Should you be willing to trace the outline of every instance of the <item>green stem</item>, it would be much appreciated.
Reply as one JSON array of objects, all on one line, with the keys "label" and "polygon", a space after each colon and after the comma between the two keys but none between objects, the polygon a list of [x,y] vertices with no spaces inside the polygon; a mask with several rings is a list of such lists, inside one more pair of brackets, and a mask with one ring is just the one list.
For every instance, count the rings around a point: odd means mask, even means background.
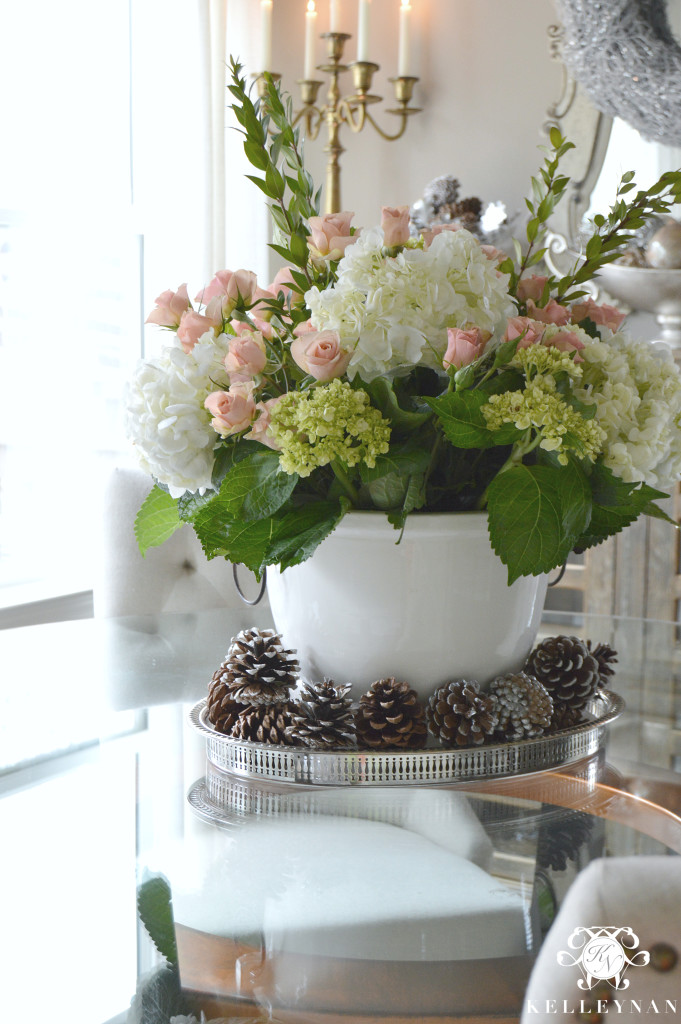
[{"label": "green stem", "polygon": [[339,482],[354,507],[358,507],[360,502],[359,493],[351,481],[346,471],[341,464],[336,460],[332,460],[330,464],[332,470],[336,478]]},{"label": "green stem", "polygon": [[[531,427],[524,438],[513,445],[510,455],[495,475],[494,480],[501,474],[517,465],[521,464],[524,457],[538,446],[542,437],[541,433],[537,432],[533,438]],[[477,509],[482,509],[486,506],[490,482],[478,500],[477,505]]]}]

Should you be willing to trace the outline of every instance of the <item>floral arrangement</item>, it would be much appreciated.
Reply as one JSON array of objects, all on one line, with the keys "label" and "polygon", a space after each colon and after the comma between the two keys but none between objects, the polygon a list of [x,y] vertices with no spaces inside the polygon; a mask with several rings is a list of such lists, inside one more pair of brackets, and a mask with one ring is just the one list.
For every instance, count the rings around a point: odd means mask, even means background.
[{"label": "floral arrangement", "polygon": [[597,305],[582,288],[649,219],[666,212],[681,198],[681,172],[665,174],[651,189],[623,198],[635,188],[631,173],[623,176],[613,210],[594,219],[593,234],[571,272],[559,279],[534,273],[545,252],[537,243],[568,182],[558,165],[570,146],[554,128],[544,164],[532,184],[525,244],[512,257],[482,244],[466,229],[410,232],[408,207],[383,209],[379,227],[357,230],[349,213],[319,216],[319,194],[304,166],[289,107],[270,80],[264,99],[250,99],[238,64],[232,62],[233,109],[255,174],[250,177],[268,199],[277,235],[272,247],[288,265],[264,288],[248,270],[220,271],[192,303],[185,285],[161,295],[148,321],[169,329],[172,339],[159,358],[141,364],[128,391],[128,429],[143,466],[157,481],[135,520],[140,549],[160,543],[185,522],[193,526],[208,557],[223,556],[260,574],[269,563],[286,568],[307,559],[350,509],[382,510],[399,531],[410,514],[486,510],[492,547],[508,568],[509,580],[550,571],[575,551],[597,544],[644,514],[666,517],[656,504],[681,475],[681,377],[668,351],[629,339],[619,330],[623,315],[608,305]]}]

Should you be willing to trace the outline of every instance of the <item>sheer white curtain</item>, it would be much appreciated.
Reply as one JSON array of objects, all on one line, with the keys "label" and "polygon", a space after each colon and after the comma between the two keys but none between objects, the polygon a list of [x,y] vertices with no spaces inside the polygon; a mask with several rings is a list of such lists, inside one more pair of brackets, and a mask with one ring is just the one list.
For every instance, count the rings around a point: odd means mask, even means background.
[{"label": "sheer white curtain", "polygon": [[129,461],[122,416],[123,388],[150,332],[141,325],[157,293],[186,281],[197,291],[214,272],[234,261],[259,271],[265,245],[259,195],[250,183],[231,185],[226,174],[243,174],[239,137],[226,126],[227,53],[246,54],[253,5],[246,0],[113,0],[101,6],[85,0],[37,0],[8,6],[0,39],[0,132],[7,145],[0,176],[0,606],[89,588],[98,534],[99,492],[113,464]]}]

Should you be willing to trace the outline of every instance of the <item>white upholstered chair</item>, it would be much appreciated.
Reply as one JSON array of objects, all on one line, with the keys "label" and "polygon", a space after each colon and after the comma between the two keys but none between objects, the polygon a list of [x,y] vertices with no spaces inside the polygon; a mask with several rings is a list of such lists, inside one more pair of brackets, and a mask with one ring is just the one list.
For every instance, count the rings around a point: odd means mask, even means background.
[{"label": "white upholstered chair", "polygon": [[[95,616],[115,616],[152,614],[160,612],[188,612],[220,607],[244,607],[234,584],[232,566],[222,558],[207,560],[192,529],[185,525],[160,547],[148,550],[145,557],[140,554],[134,532],[134,519],[139,508],[152,486],[150,478],[139,469],[117,468],[112,473],[105,492],[102,513],[102,548],[97,568],[94,592]],[[240,577],[244,590],[249,597],[256,597],[259,588],[248,571],[240,567]]]}]

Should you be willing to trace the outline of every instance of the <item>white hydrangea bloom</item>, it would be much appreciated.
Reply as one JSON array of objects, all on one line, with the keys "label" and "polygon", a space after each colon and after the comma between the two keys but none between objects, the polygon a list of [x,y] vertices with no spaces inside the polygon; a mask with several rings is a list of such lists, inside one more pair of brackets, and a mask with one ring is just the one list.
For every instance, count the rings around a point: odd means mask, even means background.
[{"label": "white hydrangea bloom", "polygon": [[215,379],[224,376],[223,360],[228,350],[229,338],[222,333],[216,340],[211,332],[206,332],[187,354],[177,342],[165,349],[159,358],[139,363],[135,374],[128,387],[126,407],[126,432],[135,447],[142,468],[161,483],[167,485],[171,496],[178,497],[185,492],[202,492],[210,487],[217,436],[211,425],[211,415],[204,407],[204,400],[210,392],[216,390]]},{"label": "white hydrangea bloom", "polygon": [[618,332],[605,341],[589,340],[582,351],[582,387],[575,390],[579,400],[596,404],[598,421],[608,434],[603,451],[605,464],[619,477],[628,482],[642,481],[667,492],[681,475],[681,375],[669,350],[665,346],[633,341]]},{"label": "white hydrangea bloom", "polygon": [[338,267],[338,279],[335,286],[322,291],[315,287],[305,295],[314,328],[336,330],[345,349],[354,351],[347,373],[351,378],[357,373],[366,381],[391,372],[406,370],[419,363],[440,369],[447,344],[447,327],[461,327],[472,324],[491,332],[515,310],[507,294],[508,278],[498,273],[495,263],[487,259],[475,237],[465,230],[441,232],[427,250],[406,248],[395,257],[386,257],[383,248],[383,232],[377,228],[361,232],[357,242],[348,247]]}]

